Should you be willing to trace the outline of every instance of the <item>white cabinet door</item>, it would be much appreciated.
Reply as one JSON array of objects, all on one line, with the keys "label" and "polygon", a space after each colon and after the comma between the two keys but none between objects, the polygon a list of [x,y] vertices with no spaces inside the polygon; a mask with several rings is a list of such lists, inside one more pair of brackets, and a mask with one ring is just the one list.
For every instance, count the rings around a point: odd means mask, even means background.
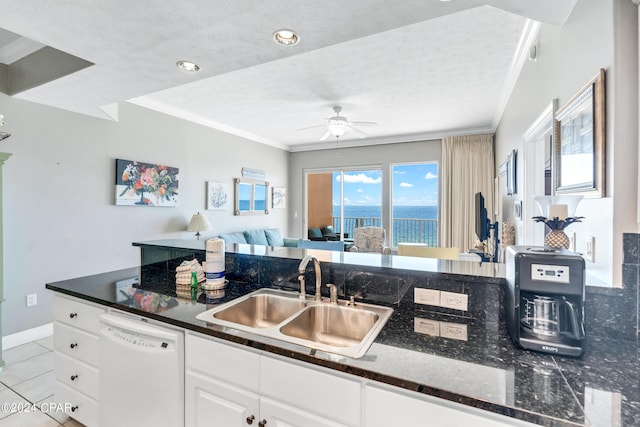
[{"label": "white cabinet door", "polygon": [[319,416],[267,398],[261,398],[260,409],[260,420],[266,420],[265,427],[348,427],[344,424],[341,424],[328,420],[324,417]]},{"label": "white cabinet door", "polygon": [[357,426],[361,425],[361,379],[335,375],[327,369],[321,368],[310,368],[286,360],[262,356],[260,360],[260,394],[275,401],[282,402],[306,412],[320,414],[343,424]]},{"label": "white cabinet door", "polygon": [[417,398],[411,397],[403,393],[399,393],[370,386],[365,388],[365,427],[425,427],[429,426],[446,427],[495,427],[534,426],[533,424],[470,407],[429,396]]},{"label": "white cabinet door", "polygon": [[193,372],[187,372],[185,379],[185,427],[202,427],[206,426],[223,427],[245,427],[249,425],[259,426],[259,395],[221,382],[209,377]]}]

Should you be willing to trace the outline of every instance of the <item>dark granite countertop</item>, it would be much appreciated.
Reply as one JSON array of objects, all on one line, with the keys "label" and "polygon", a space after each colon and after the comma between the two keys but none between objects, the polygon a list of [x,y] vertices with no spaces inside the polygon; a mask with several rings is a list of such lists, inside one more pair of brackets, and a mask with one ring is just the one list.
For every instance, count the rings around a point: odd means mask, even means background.
[{"label": "dark granite countertop", "polygon": [[[377,267],[387,269],[432,273],[462,275],[469,275],[489,279],[503,279],[505,275],[504,264],[457,260],[442,260],[430,258],[421,258],[391,255],[382,255],[374,253],[364,253],[308,250],[289,247],[275,247],[245,244],[226,244],[226,252],[241,254],[263,256],[285,259],[301,259],[308,253],[313,253],[323,262],[363,267]],[[205,240],[159,239],[151,241],[133,242],[133,246],[184,249],[199,251],[205,251]]]},{"label": "dark granite countertop", "polygon": [[[176,297],[175,285],[169,275],[150,274],[140,267],[47,284],[48,289],[206,334],[254,348],[486,410],[543,425],[554,426],[595,425],[633,426],[640,420],[640,354],[637,342],[604,338],[588,337],[585,355],[579,359],[556,357],[517,349],[510,341],[504,323],[478,319],[462,319],[452,315],[424,311],[404,306],[394,306],[394,313],[364,357],[359,359],[345,358],[199,321],[194,317],[212,307],[255,290],[260,286],[231,282],[223,293],[200,294],[197,303]],[[464,324],[468,330],[466,340],[430,336],[413,332],[418,320]]]}]

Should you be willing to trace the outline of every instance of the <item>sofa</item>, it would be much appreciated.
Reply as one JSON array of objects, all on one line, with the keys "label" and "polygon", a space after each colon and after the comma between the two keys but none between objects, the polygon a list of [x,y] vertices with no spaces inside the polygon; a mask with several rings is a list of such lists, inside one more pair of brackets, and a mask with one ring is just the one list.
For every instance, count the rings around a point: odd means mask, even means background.
[{"label": "sofa", "polygon": [[298,239],[284,237],[280,229],[278,228],[273,228],[269,229],[257,229],[247,230],[243,232],[227,233],[221,234],[217,237],[225,241],[226,244],[231,243],[262,245],[276,247],[297,247],[298,243]]}]

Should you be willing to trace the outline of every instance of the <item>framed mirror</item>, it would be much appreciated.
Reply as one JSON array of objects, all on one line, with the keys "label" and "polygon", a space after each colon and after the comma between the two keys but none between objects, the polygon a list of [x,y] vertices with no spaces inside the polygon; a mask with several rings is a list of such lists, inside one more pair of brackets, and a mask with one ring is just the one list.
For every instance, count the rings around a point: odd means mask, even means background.
[{"label": "framed mirror", "polygon": [[234,192],[235,200],[234,215],[261,214],[268,214],[268,200],[269,182],[258,180],[236,178]]},{"label": "framed mirror", "polygon": [[605,72],[602,68],[597,75],[571,99],[568,103],[558,110],[556,115],[555,162],[553,169],[554,175],[554,194],[579,194],[589,197],[605,197],[605,174]]}]

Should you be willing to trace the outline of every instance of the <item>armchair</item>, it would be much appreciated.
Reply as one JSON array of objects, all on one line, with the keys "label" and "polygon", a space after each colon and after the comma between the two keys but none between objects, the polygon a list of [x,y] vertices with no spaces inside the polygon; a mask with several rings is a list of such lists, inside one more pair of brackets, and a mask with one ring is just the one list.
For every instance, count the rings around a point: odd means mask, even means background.
[{"label": "armchair", "polygon": [[354,229],[354,244],[350,249],[351,252],[375,252],[385,254],[390,254],[392,249],[386,246],[386,229],[379,227],[361,227]]},{"label": "armchair", "polygon": [[320,228],[313,227],[308,229],[308,239],[314,241],[325,241],[327,240],[325,236],[323,234]]}]

